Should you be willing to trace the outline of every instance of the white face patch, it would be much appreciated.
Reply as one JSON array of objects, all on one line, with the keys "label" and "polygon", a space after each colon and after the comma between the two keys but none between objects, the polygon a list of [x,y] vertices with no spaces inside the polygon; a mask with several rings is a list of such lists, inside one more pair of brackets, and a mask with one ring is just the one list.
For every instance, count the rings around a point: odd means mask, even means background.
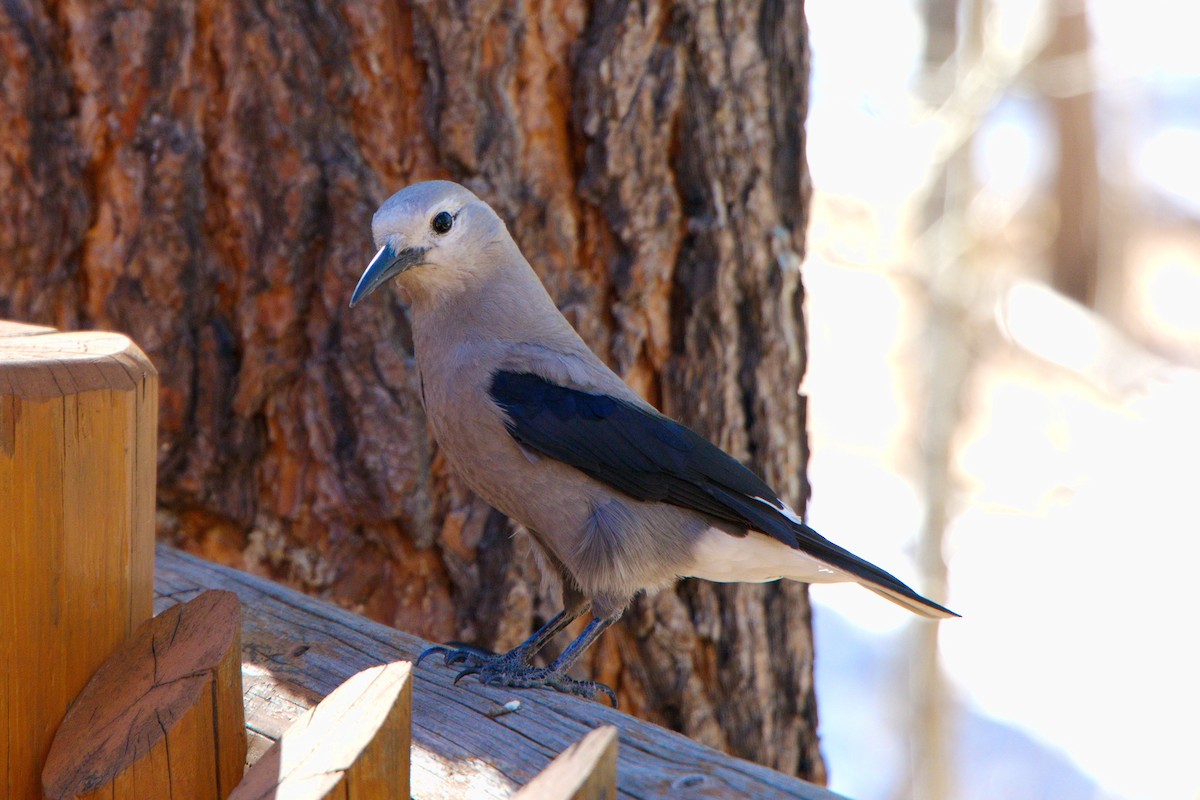
[{"label": "white face patch", "polygon": [[737,537],[711,527],[697,541],[693,550],[693,561],[682,575],[718,582],[766,582],[783,578],[809,583],[843,582],[853,580],[849,575],[761,533],[751,532],[743,537]]}]

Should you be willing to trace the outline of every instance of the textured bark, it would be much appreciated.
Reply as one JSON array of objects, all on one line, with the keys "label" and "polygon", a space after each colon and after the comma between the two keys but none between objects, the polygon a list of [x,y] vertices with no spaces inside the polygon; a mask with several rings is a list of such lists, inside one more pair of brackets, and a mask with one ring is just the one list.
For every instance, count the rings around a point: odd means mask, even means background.
[{"label": "textured bark", "polygon": [[[509,647],[554,610],[555,590],[541,584],[525,539],[450,476],[427,431],[419,401],[405,311],[389,292],[350,314],[346,298],[370,254],[369,215],[387,194],[414,180],[445,177],[465,182],[498,209],[564,311],[591,345],[647,397],[743,458],[797,505],[806,500],[803,404],[796,390],[805,365],[799,265],[809,197],[803,145],[809,53],[802,4],[788,0],[589,2],[582,0],[412,0],[408,2],[5,0],[0,5],[0,49],[4,56],[0,159],[0,317],[128,333],[156,361],[161,379],[160,534],[195,552],[266,575],[425,636]],[[636,602],[623,624],[596,647],[585,669],[616,686],[626,709],[770,766],[819,781],[807,595],[800,585],[720,586],[690,582]]]}]

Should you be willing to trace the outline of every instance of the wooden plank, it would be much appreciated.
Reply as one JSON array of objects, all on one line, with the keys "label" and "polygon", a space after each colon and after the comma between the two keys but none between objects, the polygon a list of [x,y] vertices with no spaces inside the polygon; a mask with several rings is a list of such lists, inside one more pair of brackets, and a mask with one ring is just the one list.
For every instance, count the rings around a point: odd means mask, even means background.
[{"label": "wooden plank", "polygon": [[247,774],[228,800],[330,800],[343,797],[347,800],[391,800],[410,796],[410,764],[412,688],[410,662],[393,662],[358,672],[313,708],[302,714]]},{"label": "wooden plank", "polygon": [[54,328],[50,327],[16,322],[4,320],[0,320],[0,338],[37,335],[56,332]]},{"label": "wooden plank", "polygon": [[[432,659],[414,672],[412,778],[413,796],[421,800],[504,799],[542,770],[555,755],[596,727],[612,724],[619,731],[618,798],[694,798],[798,798],[804,800],[831,800],[839,796],[805,782],[700,745],[680,735],[633,718],[598,703],[545,691],[523,691],[483,686],[469,680],[452,687],[453,672]],[[162,603],[176,602],[208,587],[235,591],[243,602],[243,675],[248,729],[253,739],[249,759],[261,757],[263,744],[278,739],[293,720],[356,672],[382,663],[414,659],[430,643],[313,599],[269,581],[213,564],[162,545],[157,550],[156,590]],[[514,699],[521,702],[517,712],[493,716],[497,709]]]},{"label": "wooden plank", "polygon": [[154,368],[138,348],[123,335],[97,332],[57,333],[48,329],[5,323],[0,330],[0,621],[0,650],[4,666],[0,676],[0,798],[26,800],[42,798],[40,773],[52,738],[70,702],[111,652],[150,616],[152,607],[155,501],[157,378]]},{"label": "wooden plank", "polygon": [[606,726],[595,730],[554,759],[549,766],[513,796],[513,800],[613,800],[616,796],[616,771],[618,755],[618,735],[615,727]]}]

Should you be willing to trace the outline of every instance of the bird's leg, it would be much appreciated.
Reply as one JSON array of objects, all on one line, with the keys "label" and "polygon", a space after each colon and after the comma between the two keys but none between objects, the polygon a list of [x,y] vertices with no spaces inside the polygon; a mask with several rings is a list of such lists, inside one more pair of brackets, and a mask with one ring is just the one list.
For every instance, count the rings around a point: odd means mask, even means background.
[{"label": "bird's leg", "polygon": [[533,667],[526,665],[518,669],[495,670],[488,667],[476,668],[469,667],[457,675],[455,681],[469,674],[478,674],[481,682],[515,688],[550,688],[560,692],[578,695],[591,700],[602,694],[607,697],[615,708],[617,704],[616,695],[610,687],[602,683],[572,678],[565,673],[586,649],[609,627],[622,615],[618,612],[609,616],[593,619],[584,630],[549,667]]},{"label": "bird's leg", "polygon": [[463,664],[465,668],[456,675],[454,683],[469,675],[477,675],[481,683],[516,688],[547,688],[592,699],[600,695],[606,696],[615,708],[617,704],[616,695],[610,687],[598,682],[580,680],[567,676],[566,672],[592,643],[622,615],[618,612],[606,617],[594,618],[584,630],[549,667],[534,667],[529,664],[529,658],[540,649],[554,636],[590,607],[584,602],[569,607],[551,620],[523,643],[507,653],[497,654],[470,647],[453,648],[444,646],[429,647],[420,655],[417,662],[434,653],[443,653],[446,664]]},{"label": "bird's leg", "polygon": [[621,612],[619,611],[606,617],[594,618],[583,631],[549,667],[543,684],[559,691],[579,695],[593,700],[598,693],[606,695],[615,709],[618,704],[615,693],[608,685],[599,682],[578,680],[567,676],[566,672],[586,649],[606,630],[620,618]]},{"label": "bird's leg", "polygon": [[417,665],[428,656],[437,653],[443,654],[445,665],[462,664],[467,668],[457,676],[455,681],[468,674],[480,674],[483,681],[485,669],[488,674],[529,668],[529,659],[544,647],[549,640],[589,609],[590,603],[580,600],[569,605],[520,645],[504,654],[496,654],[483,649],[469,646],[453,647],[438,645],[427,648],[418,656]]}]

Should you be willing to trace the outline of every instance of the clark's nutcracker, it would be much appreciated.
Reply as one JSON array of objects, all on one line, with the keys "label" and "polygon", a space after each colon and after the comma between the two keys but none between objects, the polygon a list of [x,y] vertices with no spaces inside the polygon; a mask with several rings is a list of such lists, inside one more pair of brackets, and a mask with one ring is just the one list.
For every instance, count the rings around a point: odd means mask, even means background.
[{"label": "clark's nutcracker", "polygon": [[[545,687],[593,698],[600,693],[617,702],[607,685],[570,678],[565,672],[642,590],[666,586],[686,575],[718,582],[764,582],[783,578],[805,582],[853,581],[920,615],[937,618],[955,614],[918,594],[895,577],[817,534],[755,474],[692,430],[660,414],[633,391],[592,352],[563,317],[496,213],[467,189],[448,181],[415,184],[390,197],[373,216],[372,230],[377,252],[352,293],[351,307],[394,277],[410,299],[413,341],[424,406],[437,441],[450,465],[479,496],[527,529],[562,579],[565,609],[514,650],[500,656],[473,649],[429,648],[465,668],[456,679],[475,673],[483,682],[516,687]],[[594,617],[584,630],[548,668],[533,667],[528,660],[552,637],[589,609]]]}]

